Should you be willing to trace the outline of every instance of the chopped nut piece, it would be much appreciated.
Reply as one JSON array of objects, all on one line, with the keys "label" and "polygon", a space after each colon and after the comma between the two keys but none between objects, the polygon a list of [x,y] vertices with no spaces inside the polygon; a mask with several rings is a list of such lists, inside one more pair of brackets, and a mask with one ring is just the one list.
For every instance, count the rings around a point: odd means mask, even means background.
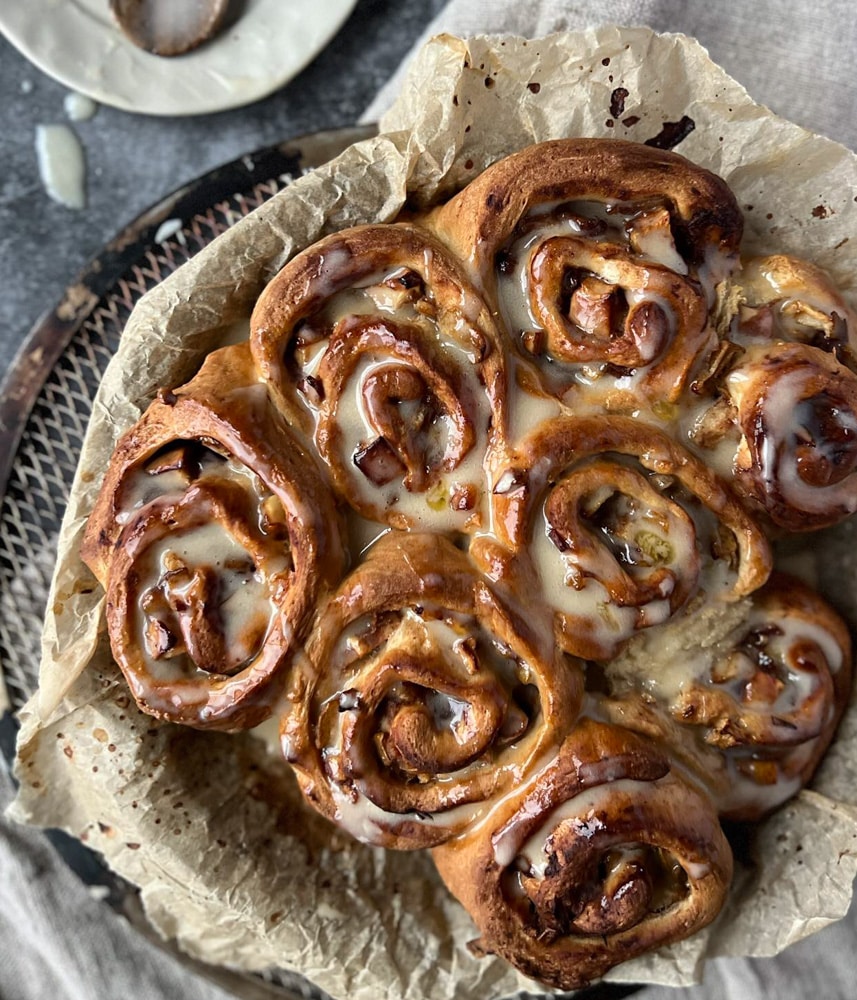
[{"label": "chopped nut piece", "polygon": [[280,499],[276,495],[272,494],[262,501],[260,508],[260,525],[265,534],[282,541],[288,537],[288,525],[286,512]]},{"label": "chopped nut piece", "polygon": [[725,340],[720,345],[708,361],[706,371],[691,383],[691,391],[698,395],[705,395],[714,393],[725,375],[734,367],[737,360],[744,353],[743,348],[731,341]]},{"label": "chopped nut piece", "polygon": [[373,443],[358,450],[353,457],[354,463],[360,470],[374,485],[382,486],[401,476],[406,472],[406,468],[388,443],[382,438],[378,438]]},{"label": "chopped nut piece", "polygon": [[778,778],[778,769],[775,761],[757,760],[750,760],[738,764],[738,769],[756,783],[762,785],[776,785]]},{"label": "chopped nut piece", "polygon": [[539,355],[544,352],[546,344],[546,334],[544,330],[540,329],[535,329],[531,330],[526,330],[521,332],[521,343],[524,350],[533,355]]},{"label": "chopped nut piece", "polygon": [[478,495],[477,487],[471,483],[463,483],[465,484],[453,483],[449,501],[450,508],[457,511],[467,511],[471,510],[475,507]]},{"label": "chopped nut piece", "polygon": [[737,434],[737,412],[735,406],[729,401],[725,399],[718,399],[698,417],[689,431],[689,437],[696,445],[702,448],[713,448],[729,434]]},{"label": "chopped nut piece", "polygon": [[582,330],[594,337],[603,340],[609,340],[613,335],[615,286],[593,276],[585,277],[572,294],[569,307],[569,319]]},{"label": "chopped nut piece", "polygon": [[675,555],[673,547],[669,541],[654,532],[642,530],[635,534],[634,541],[647,560],[649,565],[656,566],[668,564],[674,561]]}]

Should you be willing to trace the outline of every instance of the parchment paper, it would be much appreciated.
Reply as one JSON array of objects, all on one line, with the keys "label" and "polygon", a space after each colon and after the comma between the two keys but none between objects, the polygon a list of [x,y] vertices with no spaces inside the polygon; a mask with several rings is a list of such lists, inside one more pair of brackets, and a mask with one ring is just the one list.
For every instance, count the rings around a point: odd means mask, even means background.
[{"label": "parchment paper", "polygon": [[[250,970],[275,965],[298,970],[335,996],[371,1000],[426,996],[484,999],[534,987],[499,960],[476,960],[464,947],[475,931],[440,883],[426,855],[383,852],[355,844],[304,808],[288,771],[253,737],[203,734],[156,722],[136,711],[101,633],[102,595],[77,555],[81,532],[115,440],[139,415],[159,387],[184,382],[236,324],[245,321],[262,286],[293,253],[324,234],[347,225],[393,218],[407,200],[426,204],[462,185],[491,161],[535,141],[567,135],[614,136],[646,141],[687,115],[695,127],[676,150],[723,175],[746,212],[746,250],[790,251],[826,267],[854,303],[857,281],[857,156],[774,116],[709,61],[700,45],[683,37],[608,27],[540,39],[438,37],[423,50],[377,138],[358,144],[324,168],[298,181],[218,240],[140,301],[101,387],[61,536],[59,560],[46,620],[40,690],[23,712],[18,769],[21,785],[13,816],[29,823],[63,827],[104,853],[111,867],[138,884],[153,925],[197,957]],[[772,954],[846,913],[857,863],[857,710],[851,710],[814,785],[761,826],[742,859],[727,909],[714,926],[693,939],[614,969],[610,979],[685,984],[698,979],[706,956]],[[857,623],[857,588],[849,558],[854,525],[811,539],[827,594]],[[611,115],[611,98],[618,87],[628,91],[621,117]]]}]

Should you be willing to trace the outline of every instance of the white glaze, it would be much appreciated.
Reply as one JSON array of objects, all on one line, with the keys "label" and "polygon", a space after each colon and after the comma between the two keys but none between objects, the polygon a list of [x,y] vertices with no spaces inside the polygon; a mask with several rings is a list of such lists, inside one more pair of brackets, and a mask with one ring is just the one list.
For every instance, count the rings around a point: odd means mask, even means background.
[{"label": "white glaze", "polygon": [[[831,633],[816,623],[797,615],[790,615],[785,617],[778,617],[775,622],[783,634],[770,636],[768,640],[768,648],[779,657],[786,658],[788,649],[796,643],[805,640],[815,643],[820,649],[831,671],[837,673],[843,665],[843,656],[842,649]],[[765,624],[768,620],[762,611],[750,620],[753,625],[758,617],[759,624]]]},{"label": "white glaze", "polygon": [[[410,367],[405,359],[379,349],[362,354],[338,398],[317,405],[301,396],[318,428],[323,414],[335,407],[332,416],[339,430],[337,461],[348,477],[349,492],[364,510],[374,509],[381,519],[388,512],[416,530],[460,531],[485,517],[484,468],[489,420],[488,397],[475,369],[480,359],[470,340],[471,324],[483,307],[477,295],[461,291],[461,313],[453,317],[453,336],[443,332],[432,317],[422,314],[406,291],[384,284],[403,270],[378,271],[360,280],[360,284],[339,289],[343,270],[347,273],[351,259],[346,249],[334,247],[322,254],[318,275],[313,278],[308,293],[324,303],[310,321],[321,338],[299,347],[295,353],[302,375],[317,378],[329,346],[329,335],[350,317],[377,316],[418,328],[428,344],[434,344],[439,354],[448,359],[463,383],[460,397],[466,417],[473,418],[474,444],[454,470],[439,470],[451,435],[455,433],[451,419],[444,413],[422,433],[427,444],[427,467],[435,472],[433,485],[424,493],[407,491],[401,476],[377,486],[355,465],[354,456],[379,438],[364,405],[364,386],[369,378],[387,369]],[[470,484],[476,489],[476,506],[464,511],[454,510],[450,502],[456,488]],[[427,274],[432,265],[432,250],[425,248],[423,264]],[[401,413],[420,404],[400,403]]]},{"label": "white glaze", "polygon": [[678,421],[680,441],[702,458],[708,467],[718,475],[728,481],[732,477],[738,442],[738,432],[727,433],[715,441],[712,446],[704,447],[697,444],[694,439],[712,406],[712,400],[707,398],[701,399],[688,396],[683,401]]},{"label": "white glaze", "polygon": [[95,114],[98,107],[97,103],[90,98],[77,92],[71,91],[66,94],[64,98],[64,109],[67,116],[71,121],[76,122],[89,121]]},{"label": "white glaze", "polygon": [[[606,544],[590,564],[587,557],[572,550],[561,552],[549,537],[549,525],[543,508],[534,525],[529,552],[541,580],[543,593],[554,608],[571,616],[584,618],[591,623],[591,633],[599,643],[609,647],[630,637],[636,630],[660,624],[671,616],[670,597],[675,587],[675,581],[682,576],[690,559],[695,557],[696,542],[692,531],[686,530],[680,521],[672,521],[672,530],[666,530],[661,517],[656,513],[642,508],[634,514],[637,533],[645,531],[667,545],[673,554],[664,564],[675,576],[663,579],[659,596],[639,606],[622,606],[616,602],[600,579],[604,566],[614,563]],[[633,579],[633,567],[626,570]]]},{"label": "white glaze", "polygon": [[477,803],[461,805],[429,816],[418,812],[390,813],[379,807],[361,792],[353,791],[350,795],[333,782],[330,786],[335,806],[334,820],[358,841],[367,844],[377,844],[385,832],[404,822],[440,828],[456,829],[469,823],[484,810],[484,805]]},{"label": "white glaze", "polygon": [[[774,314],[781,330],[781,336],[787,340],[802,340],[811,329],[819,329],[831,322],[834,311],[844,319],[849,310],[834,288],[825,285],[823,276],[819,277],[812,273],[806,274],[806,281],[801,281],[801,269],[792,272],[791,267],[777,268],[775,256],[773,262],[754,262],[751,266],[752,276],[748,282],[746,270],[738,276],[745,301],[754,309],[767,304],[774,307]],[[736,332],[740,341],[748,342],[754,339],[739,328]],[[857,331],[852,330],[850,338],[853,344]],[[806,322],[797,322],[801,314]]]},{"label": "white glaze", "polygon": [[[615,805],[616,795],[629,796],[633,800],[658,799],[657,783],[621,778],[582,791],[548,813],[543,822],[518,850],[512,853],[510,844],[494,843],[495,859],[499,865],[505,860],[504,868],[514,857],[521,856],[529,865],[532,876],[544,878],[549,859],[547,852],[552,835],[562,823],[578,821],[577,832],[580,837],[591,838],[608,828],[603,820],[597,817],[600,811],[609,816]],[[515,833],[512,827],[510,834]]]},{"label": "white glaze", "polygon": [[[850,513],[857,511],[857,494],[853,473],[838,482],[825,487],[811,486],[801,479],[793,454],[794,443],[803,436],[803,407],[810,404],[803,402],[806,373],[801,367],[780,376],[765,397],[764,416],[766,428],[758,458],[761,479],[771,491],[778,489],[786,503],[809,514],[822,513],[833,505]],[[726,382],[728,390],[734,399],[741,401],[751,377],[750,369],[738,368],[728,376]],[[839,409],[838,422],[853,436],[857,436],[857,418],[850,411]],[[834,447],[823,441],[816,444],[814,450],[822,455]]]},{"label": "white glaze", "polygon": [[[530,295],[530,272],[532,257],[546,239],[571,235],[581,238],[581,229],[574,219],[547,221],[543,228],[529,231],[513,242],[509,249],[512,265],[508,273],[496,275],[497,297],[501,316],[507,328],[517,341],[524,332],[543,329],[532,310]],[[591,240],[612,242],[627,247],[630,258],[640,265],[648,261],[671,269],[685,277],[688,272],[686,264],[678,254],[671,236],[659,230],[636,231],[633,238],[638,249],[631,250],[625,226],[632,225],[631,218],[601,203],[581,202],[575,206],[581,216],[604,220],[609,228]],[[542,358],[541,366],[550,381],[570,381],[589,386],[604,377],[605,363],[565,363]],[[659,306],[669,325],[668,338],[675,337],[677,322],[673,307],[661,296],[649,290],[622,289],[631,306],[651,302]],[[652,343],[637,343],[644,365],[628,375],[610,377],[609,382],[617,388],[633,391],[646,374],[645,370],[658,356]],[[599,270],[605,281],[622,288],[620,263],[607,259]],[[549,216],[555,205],[540,205],[530,213],[529,217]]]},{"label": "white glaze", "polygon": [[534,388],[538,385],[538,380],[533,370],[523,362],[510,353],[507,358],[509,389],[507,396],[507,420],[506,437],[511,448],[517,445],[535,428],[559,416],[562,411],[560,404],[554,396],[535,391],[530,391],[522,385],[527,370],[529,383],[535,383]]},{"label": "white glaze", "polygon": [[[738,769],[735,757],[728,754],[726,756],[729,779],[715,799],[719,813],[735,813],[741,810],[748,809],[765,813],[780,806],[800,790],[803,784],[799,772],[790,778],[784,776],[778,769],[777,780],[770,784],[761,784],[754,781]],[[806,753],[811,751],[816,741],[809,741],[801,747],[792,750],[790,756],[798,754],[802,750]]]},{"label": "white glaze", "polygon": [[650,228],[644,231],[638,229],[633,236],[633,240],[636,245],[635,249],[646,259],[669,269],[683,276],[687,276],[688,272],[687,264],[678,252],[671,234],[661,229]]},{"label": "white glaze", "polygon": [[[843,664],[842,651],[833,636],[821,626],[798,615],[772,616],[763,609],[754,610],[750,599],[726,603],[712,596],[697,614],[677,618],[662,628],[655,628],[638,637],[607,668],[614,685],[639,689],[664,706],[675,705],[684,690],[699,684],[721,687],[711,680],[711,671],[717,662],[732,657],[737,675],[722,687],[731,691],[744,712],[766,715],[786,715],[800,708],[817,690],[820,680],[815,672],[795,669],[789,652],[795,643],[808,640],[818,645],[831,671],[836,673]],[[766,636],[764,650],[778,665],[784,686],[773,703],[743,703],[743,686],[757,670],[753,658],[739,651],[743,640],[753,629],[775,624],[781,633]]]},{"label": "white glaze", "polygon": [[37,125],[35,143],[40,177],[47,193],[55,201],[69,208],[80,210],[86,206],[85,185],[86,167],[83,149],[74,131],[67,125]]},{"label": "white glaze", "polygon": [[[221,628],[227,647],[240,649],[243,644],[242,636],[249,623],[266,618],[269,626],[276,610],[270,595],[270,584],[259,568],[252,570],[253,561],[245,549],[216,522],[212,521],[196,527],[190,531],[173,533],[155,543],[146,551],[138,568],[142,579],[149,581],[149,587],[155,588],[168,571],[167,559],[177,556],[191,572],[197,567],[210,567],[216,571],[218,580],[217,606],[211,609]],[[157,659],[149,654],[145,642],[140,642],[140,648],[151,676],[160,681],[180,678],[194,668],[186,655]],[[141,629],[145,627],[146,614],[141,605],[150,590],[141,586],[137,613]],[[284,555],[281,564],[267,567],[269,573],[285,570],[287,561]],[[225,564],[234,563],[247,565],[248,570],[232,568]],[[248,659],[258,650],[246,650]],[[173,590],[180,595],[182,587]]]},{"label": "white glaze", "polygon": [[[179,470],[168,470],[154,475],[143,467],[136,467],[124,478],[119,499],[119,506],[115,517],[117,524],[124,525],[138,512],[149,503],[160,498],[177,502],[190,485],[185,475]],[[250,469],[233,458],[227,458],[204,447],[200,460],[200,473],[192,482],[199,483],[224,479],[239,482],[252,489],[260,501],[271,494],[259,477]],[[249,387],[248,391],[253,391],[257,387]]]},{"label": "white glaze", "polygon": [[[389,356],[364,354],[337,404],[336,419],[341,432],[339,458],[342,468],[349,471],[349,485],[364,506],[377,508],[382,516],[387,510],[403,516],[415,530],[451,531],[462,530],[475,511],[454,511],[449,503],[455,484],[474,484],[482,500],[484,492],[482,485],[484,478],[483,462],[487,444],[484,421],[477,418],[474,429],[477,433],[475,443],[455,468],[436,475],[434,484],[424,493],[407,491],[400,476],[385,484],[376,485],[354,465],[353,456],[362,448],[372,443],[378,436],[363,405],[363,388],[367,378],[390,366]],[[446,414],[441,414],[432,426],[422,431],[428,444],[426,464],[429,469],[440,469],[453,426]],[[482,392],[477,380],[477,385],[469,387],[472,393]]]}]

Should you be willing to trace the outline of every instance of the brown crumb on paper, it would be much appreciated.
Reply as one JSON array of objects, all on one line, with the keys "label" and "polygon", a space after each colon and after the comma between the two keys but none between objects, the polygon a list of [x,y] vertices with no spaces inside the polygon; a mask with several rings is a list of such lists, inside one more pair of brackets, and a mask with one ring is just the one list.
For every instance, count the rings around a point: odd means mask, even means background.
[{"label": "brown crumb on paper", "polygon": [[685,114],[678,122],[664,122],[662,129],[657,135],[645,141],[644,144],[653,147],[666,150],[672,149],[685,139],[696,127],[695,121]]},{"label": "brown crumb on paper", "polygon": [[623,87],[617,87],[612,91],[610,105],[610,113],[613,118],[620,118],[625,109],[625,103],[629,95],[629,91]]}]

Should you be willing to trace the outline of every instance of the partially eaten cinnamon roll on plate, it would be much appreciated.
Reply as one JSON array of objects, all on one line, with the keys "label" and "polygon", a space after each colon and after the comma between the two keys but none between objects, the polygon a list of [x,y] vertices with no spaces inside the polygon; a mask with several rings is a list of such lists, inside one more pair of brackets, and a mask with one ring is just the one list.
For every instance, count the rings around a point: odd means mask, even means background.
[{"label": "partially eaten cinnamon roll on plate", "polygon": [[213,353],[189,384],[166,388],[116,449],[82,552],[107,593],[107,626],[114,655],[141,710],[174,723],[236,731],[275,717],[284,759],[293,767],[307,802],[364,843],[397,849],[432,848],[439,872],[479,927],[478,953],[495,952],[552,989],[576,989],[632,956],[688,936],[717,918],[728,892],[733,860],[721,820],[758,820],[809,782],[844,710],[851,679],[851,637],[837,613],[806,583],[775,572],[774,541],[842,521],[857,509],[857,320],[821,270],[780,254],[741,262],[742,212],[722,180],[675,154],[618,140],[567,139],[534,146],[495,164],[449,201],[422,214],[332,234],[291,259],[263,292],[252,316],[249,342]]}]

